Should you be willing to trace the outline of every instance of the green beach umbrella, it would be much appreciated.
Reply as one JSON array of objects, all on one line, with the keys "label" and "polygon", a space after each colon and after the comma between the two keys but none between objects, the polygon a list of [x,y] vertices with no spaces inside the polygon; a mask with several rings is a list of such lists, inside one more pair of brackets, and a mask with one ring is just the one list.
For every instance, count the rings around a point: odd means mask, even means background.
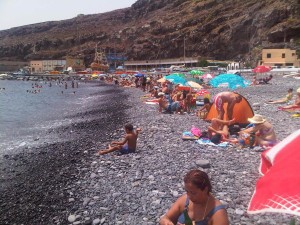
[{"label": "green beach umbrella", "polygon": [[194,76],[195,75],[196,75],[200,76],[204,74],[204,72],[199,70],[191,70],[189,73]]},{"label": "green beach umbrella", "polygon": [[173,73],[167,76],[176,76],[184,78],[186,78],[185,74],[179,73]]}]

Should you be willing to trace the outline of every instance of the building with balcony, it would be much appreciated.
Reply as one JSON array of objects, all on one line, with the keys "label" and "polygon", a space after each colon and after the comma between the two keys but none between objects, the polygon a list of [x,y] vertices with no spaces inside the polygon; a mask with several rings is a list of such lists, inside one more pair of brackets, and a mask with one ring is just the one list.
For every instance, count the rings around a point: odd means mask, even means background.
[{"label": "building with balcony", "polygon": [[286,49],[263,49],[262,52],[262,59],[259,64],[262,65],[276,67],[300,67],[300,59],[297,57],[296,50]]}]

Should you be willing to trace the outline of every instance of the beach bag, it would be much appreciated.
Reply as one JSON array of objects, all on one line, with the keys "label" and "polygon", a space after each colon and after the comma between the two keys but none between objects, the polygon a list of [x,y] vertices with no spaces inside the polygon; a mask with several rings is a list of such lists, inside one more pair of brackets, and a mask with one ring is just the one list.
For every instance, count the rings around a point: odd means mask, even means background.
[{"label": "beach bag", "polygon": [[198,128],[194,126],[192,126],[191,131],[192,134],[198,137],[202,136],[201,135],[201,130]]}]

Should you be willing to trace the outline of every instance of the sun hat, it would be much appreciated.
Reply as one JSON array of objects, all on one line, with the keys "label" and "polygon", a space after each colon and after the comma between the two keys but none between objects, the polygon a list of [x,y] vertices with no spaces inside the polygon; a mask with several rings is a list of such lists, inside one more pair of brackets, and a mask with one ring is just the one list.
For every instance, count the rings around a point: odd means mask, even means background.
[{"label": "sun hat", "polygon": [[166,94],[164,92],[160,92],[159,91],[158,96],[164,96]]},{"label": "sun hat", "polygon": [[298,88],[297,91],[297,93],[300,93],[300,88]]},{"label": "sun hat", "polygon": [[248,121],[253,124],[260,124],[265,122],[266,121],[263,117],[262,115],[256,114],[251,118],[248,118]]}]

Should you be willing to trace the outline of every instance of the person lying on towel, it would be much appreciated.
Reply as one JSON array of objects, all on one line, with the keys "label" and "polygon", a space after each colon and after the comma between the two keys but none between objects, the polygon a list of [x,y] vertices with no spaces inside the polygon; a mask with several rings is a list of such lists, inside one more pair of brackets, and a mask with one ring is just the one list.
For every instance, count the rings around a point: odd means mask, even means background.
[{"label": "person lying on towel", "polygon": [[277,109],[284,110],[298,108],[300,109],[300,88],[298,88],[297,91],[297,96],[295,100],[294,104],[285,106],[284,107],[280,107]]}]

